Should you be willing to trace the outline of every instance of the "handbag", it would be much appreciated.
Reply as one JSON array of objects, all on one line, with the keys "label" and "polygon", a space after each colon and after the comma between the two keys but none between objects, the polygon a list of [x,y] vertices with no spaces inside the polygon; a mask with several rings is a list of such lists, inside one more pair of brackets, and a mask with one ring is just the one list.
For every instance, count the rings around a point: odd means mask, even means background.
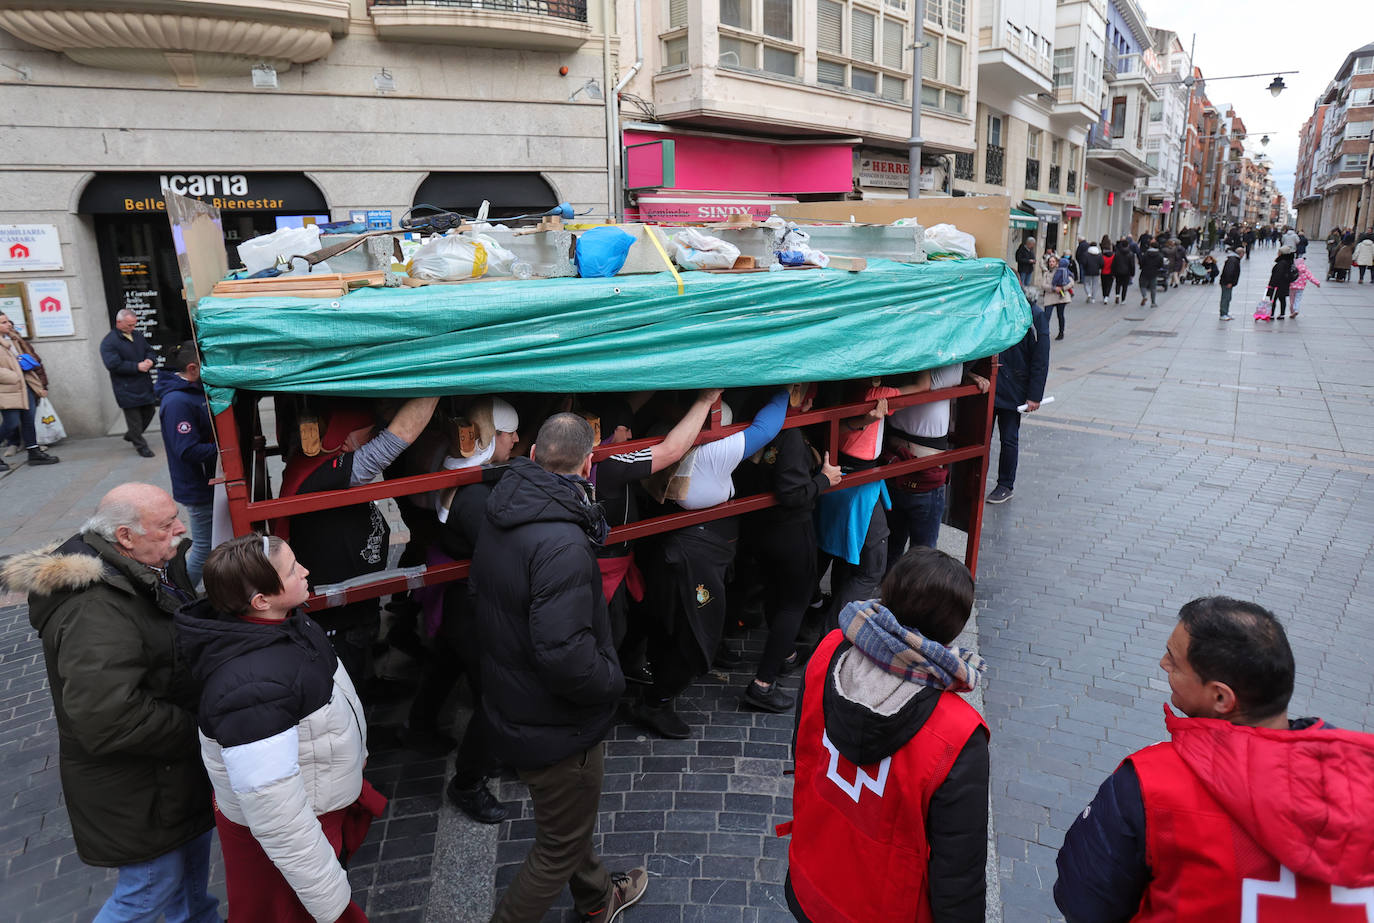
[{"label": "handbag", "polygon": [[62,423],[50,400],[46,396],[38,399],[35,409],[35,417],[34,421],[37,440],[40,445],[47,446],[55,445],[65,439],[67,435]]},{"label": "handbag", "polygon": [[35,357],[28,353],[21,353],[18,357],[19,364],[22,371],[32,371],[41,367],[41,362]]}]

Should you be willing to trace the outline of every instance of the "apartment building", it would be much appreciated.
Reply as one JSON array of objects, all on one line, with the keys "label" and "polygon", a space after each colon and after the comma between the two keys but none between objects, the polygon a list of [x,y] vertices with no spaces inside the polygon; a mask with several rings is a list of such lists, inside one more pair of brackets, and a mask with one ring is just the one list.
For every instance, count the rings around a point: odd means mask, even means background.
[{"label": "apartment building", "polygon": [[[633,17],[622,0],[621,46],[638,48],[621,100],[622,140],[626,147],[629,214],[666,221],[746,212],[763,218],[778,201],[906,197],[914,65],[912,48],[919,30],[912,0],[635,0]],[[973,24],[968,0],[928,0],[923,33],[921,106],[923,149],[920,179],[923,194],[953,194],[956,157],[974,152],[973,105],[977,77],[971,50]],[[673,142],[671,171],[664,162],[667,140]]]},{"label": "apartment building", "polygon": [[1145,160],[1146,125],[1150,105],[1161,98],[1145,66],[1144,52],[1151,47],[1152,35],[1139,5],[1133,0],[1109,0],[1105,27],[1104,96],[1101,118],[1092,126],[1087,139],[1086,181],[1083,200],[1085,236],[1096,238],[1104,234],[1116,239],[1128,234],[1137,234],[1149,227],[1150,216],[1141,203],[1136,181],[1149,178],[1155,171]]},{"label": "apartment building", "polygon": [[1307,182],[1295,186],[1294,200],[1298,205],[1300,221],[1309,235],[1323,236],[1333,227],[1369,226],[1374,205],[1374,188],[1370,177],[1371,137],[1374,132],[1374,43],[1370,43],[1348,54],[1331,82],[1315,104],[1313,117],[1304,125],[1299,154],[1298,178]]},{"label": "apartment building", "polygon": [[1183,81],[1189,72],[1189,57],[1176,33],[1163,29],[1151,29],[1153,46],[1143,52],[1144,63],[1159,97],[1148,105],[1145,144],[1145,162],[1155,172],[1143,181],[1140,192],[1145,209],[1152,216],[1155,232],[1176,226],[1174,211],[1181,207],[1181,190],[1186,152],[1184,133],[1188,120],[1189,91]]},{"label": "apartment building", "polygon": [[0,4],[0,79],[7,112],[0,178],[0,225],[34,226],[33,240],[16,245],[30,256],[0,261],[0,284],[8,297],[31,295],[27,320],[53,376],[52,398],[72,435],[102,434],[118,415],[96,347],[118,309],[130,307],[153,343],[165,349],[188,337],[189,323],[161,193],[166,189],[203,196],[221,207],[230,248],[247,237],[306,221],[349,218],[354,210],[374,209],[374,219],[388,222],[421,202],[472,213],[487,198],[495,217],[545,209],[562,200],[605,216],[610,208],[607,108],[599,99],[614,79],[614,6],[593,0],[484,0],[474,6],[388,0],[3,0]]}]

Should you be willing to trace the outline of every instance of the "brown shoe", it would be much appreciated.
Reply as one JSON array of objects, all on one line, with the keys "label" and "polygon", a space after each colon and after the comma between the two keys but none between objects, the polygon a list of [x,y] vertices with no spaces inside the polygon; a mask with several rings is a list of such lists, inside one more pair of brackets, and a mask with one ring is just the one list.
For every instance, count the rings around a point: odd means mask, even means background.
[{"label": "brown shoe", "polygon": [[582,916],[585,923],[615,923],[626,909],[640,900],[646,892],[648,880],[648,874],[645,868],[636,868],[624,873],[611,874],[612,890],[611,896],[607,904],[602,910]]}]

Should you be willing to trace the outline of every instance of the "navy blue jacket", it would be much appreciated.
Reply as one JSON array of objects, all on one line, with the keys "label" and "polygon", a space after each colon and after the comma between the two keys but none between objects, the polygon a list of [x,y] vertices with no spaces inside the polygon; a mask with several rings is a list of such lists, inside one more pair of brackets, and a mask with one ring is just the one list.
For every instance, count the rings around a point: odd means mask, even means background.
[{"label": "navy blue jacket", "polygon": [[188,381],[165,369],[159,372],[156,391],[160,402],[160,422],[174,498],[178,503],[196,505],[212,503],[212,491],[209,482],[215,475],[218,452],[205,394],[201,383]]},{"label": "navy blue jacket", "polygon": [[1000,354],[996,384],[995,407],[999,409],[1014,409],[1030,400],[1039,402],[1043,397],[1048,371],[1050,344],[1049,322],[1046,315],[1038,305],[1031,304],[1033,323],[1023,339]]},{"label": "navy blue jacket", "polygon": [[100,351],[102,362],[109,371],[114,395],[118,406],[122,409],[156,404],[151,373],[139,371],[136,365],[146,359],[157,360],[157,354],[138,330],[132,332],[132,342],[126,339],[116,330],[112,330],[101,340]]}]

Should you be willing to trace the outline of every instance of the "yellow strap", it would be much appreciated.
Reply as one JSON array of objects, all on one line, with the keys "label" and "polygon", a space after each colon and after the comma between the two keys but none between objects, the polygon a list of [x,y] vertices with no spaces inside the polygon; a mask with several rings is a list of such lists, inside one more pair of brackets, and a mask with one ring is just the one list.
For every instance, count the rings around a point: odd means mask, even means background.
[{"label": "yellow strap", "polygon": [[684,284],[681,276],[658,239],[655,226],[645,225],[644,232],[648,236],[665,263],[668,269],[676,280],[678,293],[680,295],[684,294]]}]

